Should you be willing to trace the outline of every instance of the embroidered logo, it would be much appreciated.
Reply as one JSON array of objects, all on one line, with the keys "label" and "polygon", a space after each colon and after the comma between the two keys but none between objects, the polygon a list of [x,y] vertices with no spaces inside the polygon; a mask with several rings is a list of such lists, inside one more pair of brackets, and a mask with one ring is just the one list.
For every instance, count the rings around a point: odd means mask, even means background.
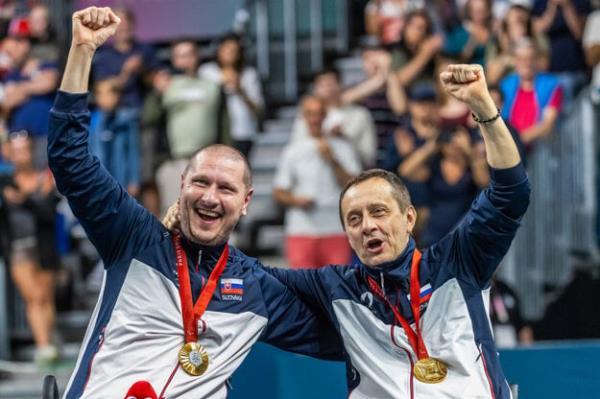
[{"label": "embroidered logo", "polygon": [[372,308],[373,302],[373,294],[370,292],[364,292],[361,296],[361,301],[363,305],[370,309]]},{"label": "embroidered logo", "polygon": [[242,301],[244,292],[244,288],[243,279],[229,278],[225,278],[220,280],[220,291],[222,300],[238,301]]}]

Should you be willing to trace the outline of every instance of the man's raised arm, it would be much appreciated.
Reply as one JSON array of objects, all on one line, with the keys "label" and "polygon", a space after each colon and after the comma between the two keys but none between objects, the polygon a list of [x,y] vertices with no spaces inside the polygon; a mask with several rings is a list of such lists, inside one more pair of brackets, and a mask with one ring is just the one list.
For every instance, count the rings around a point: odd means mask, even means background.
[{"label": "man's raised arm", "polygon": [[118,17],[108,8],[91,7],[73,14],[73,38],[62,82],[53,107],[50,113],[48,144],[48,158],[50,167],[55,177],[59,191],[68,198],[70,206],[101,255],[107,267],[124,257],[132,257],[136,251],[147,245],[157,237],[156,231],[164,231],[159,223],[132,198],[126,192],[100,164],[98,160],[89,153],[88,142],[89,113],[87,103],[89,74],[94,53],[116,30],[120,21]]},{"label": "man's raised arm", "polygon": [[456,230],[432,247],[434,253],[444,253],[458,256],[461,267],[457,272],[470,274],[481,287],[487,285],[493,273],[510,246],[529,203],[530,186],[517,147],[496,106],[489,93],[482,67],[478,65],[450,65],[447,70],[441,73],[440,78],[448,93],[467,104],[479,125],[485,144],[488,164],[491,168],[491,184],[473,203],[470,210]]}]

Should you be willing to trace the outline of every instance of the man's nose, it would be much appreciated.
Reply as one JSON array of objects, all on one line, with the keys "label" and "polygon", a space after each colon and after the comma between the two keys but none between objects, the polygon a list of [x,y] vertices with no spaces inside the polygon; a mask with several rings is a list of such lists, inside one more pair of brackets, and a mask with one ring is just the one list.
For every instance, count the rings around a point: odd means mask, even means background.
[{"label": "man's nose", "polygon": [[214,205],[218,203],[217,193],[217,189],[216,185],[213,184],[206,188],[202,194],[201,199],[202,202],[206,205]]},{"label": "man's nose", "polygon": [[366,235],[370,234],[372,232],[377,229],[377,226],[374,219],[368,215],[363,218],[362,223],[362,233]]}]

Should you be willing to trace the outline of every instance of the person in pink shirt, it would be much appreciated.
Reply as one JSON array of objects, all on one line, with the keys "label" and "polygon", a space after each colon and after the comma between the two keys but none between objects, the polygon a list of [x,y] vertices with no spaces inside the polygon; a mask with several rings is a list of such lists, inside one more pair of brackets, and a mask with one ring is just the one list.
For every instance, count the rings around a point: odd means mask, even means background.
[{"label": "person in pink shirt", "polygon": [[533,142],[551,134],[555,127],[563,101],[563,91],[556,76],[552,74],[538,72],[536,67],[537,63],[538,51],[534,43],[529,39],[523,39],[516,43],[514,50],[515,72],[502,80],[500,86],[505,98],[505,106],[502,112],[504,117],[516,128],[523,143],[530,148]]}]

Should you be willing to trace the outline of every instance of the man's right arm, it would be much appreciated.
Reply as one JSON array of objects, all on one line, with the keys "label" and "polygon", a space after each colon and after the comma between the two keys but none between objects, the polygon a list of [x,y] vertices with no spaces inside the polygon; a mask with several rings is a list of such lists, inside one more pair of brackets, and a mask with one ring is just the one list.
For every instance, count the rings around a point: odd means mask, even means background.
[{"label": "man's right arm", "polygon": [[48,145],[49,164],[55,177],[59,191],[68,198],[72,209],[101,255],[107,267],[120,258],[134,256],[133,251],[149,244],[157,235],[149,232],[164,231],[160,223],[146,211],[118,184],[89,152],[88,141],[89,112],[87,108],[87,85],[93,56],[96,49],[116,30],[119,20],[108,8],[104,9],[92,7],[73,14],[73,40],[59,93],[50,114]]}]

